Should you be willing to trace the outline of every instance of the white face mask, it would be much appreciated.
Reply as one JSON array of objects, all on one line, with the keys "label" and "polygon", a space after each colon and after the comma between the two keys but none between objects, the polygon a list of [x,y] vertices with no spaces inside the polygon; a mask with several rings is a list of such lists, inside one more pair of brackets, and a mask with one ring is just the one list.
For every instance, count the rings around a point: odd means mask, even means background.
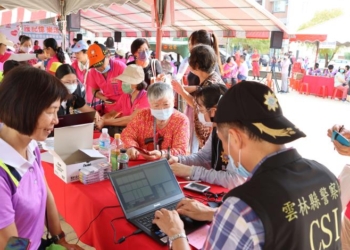
[{"label": "white face mask", "polygon": [[74,93],[77,88],[77,84],[63,84],[65,85],[67,89],[70,94]]},{"label": "white face mask", "polygon": [[29,53],[31,49],[31,47],[22,47],[20,48],[21,50],[22,51],[26,53]]},{"label": "white face mask", "polygon": [[151,113],[153,117],[154,116],[157,120],[168,120],[173,113],[173,107],[169,107],[171,108],[163,109],[159,110],[151,109]]},{"label": "white face mask", "polygon": [[214,125],[212,124],[214,123],[205,121],[205,118],[203,113],[199,112],[198,115],[198,119],[204,126],[208,127],[212,127]]}]

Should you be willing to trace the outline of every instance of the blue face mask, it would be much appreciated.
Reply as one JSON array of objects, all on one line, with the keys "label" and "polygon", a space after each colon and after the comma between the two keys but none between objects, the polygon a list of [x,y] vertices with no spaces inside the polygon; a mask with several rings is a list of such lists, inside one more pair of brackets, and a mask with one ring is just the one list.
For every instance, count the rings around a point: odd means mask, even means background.
[{"label": "blue face mask", "polygon": [[[229,151],[230,151],[230,147],[229,143],[230,139],[230,135],[229,133],[228,142],[228,157],[229,159],[228,168],[233,168],[233,171],[237,174],[245,178],[248,178],[251,174],[242,166],[240,162],[239,161],[238,166],[236,166],[234,161]],[[240,151],[239,154],[240,156]]]},{"label": "blue face mask", "polygon": [[108,64],[103,71],[101,71],[95,70],[98,72],[102,74],[107,73],[110,69],[110,65]]},{"label": "blue face mask", "polygon": [[342,69],[341,68],[340,73],[344,73],[345,71],[346,70]]},{"label": "blue face mask", "polygon": [[173,112],[173,107],[170,107],[172,108],[158,110],[152,109],[151,108],[151,112],[152,116],[153,116],[158,120],[168,120],[172,114]]},{"label": "blue face mask", "polygon": [[139,52],[138,53],[137,59],[141,61],[146,61],[150,56],[149,52],[148,50],[144,50]]}]

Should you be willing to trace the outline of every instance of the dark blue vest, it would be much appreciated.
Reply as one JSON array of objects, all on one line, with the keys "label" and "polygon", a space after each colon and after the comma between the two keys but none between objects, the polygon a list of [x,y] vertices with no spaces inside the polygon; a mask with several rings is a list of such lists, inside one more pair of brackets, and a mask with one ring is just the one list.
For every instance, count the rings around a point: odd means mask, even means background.
[{"label": "dark blue vest", "polygon": [[231,196],[238,197],[249,205],[257,214],[263,223],[265,234],[265,240],[264,249],[275,250],[309,250],[328,249],[332,250],[341,249],[340,235],[341,221],[341,212],[340,191],[337,179],[326,167],[314,161],[303,159],[294,148],[270,157],[264,161],[254,174],[251,179],[244,184],[232,190],[226,195],[224,199]]}]

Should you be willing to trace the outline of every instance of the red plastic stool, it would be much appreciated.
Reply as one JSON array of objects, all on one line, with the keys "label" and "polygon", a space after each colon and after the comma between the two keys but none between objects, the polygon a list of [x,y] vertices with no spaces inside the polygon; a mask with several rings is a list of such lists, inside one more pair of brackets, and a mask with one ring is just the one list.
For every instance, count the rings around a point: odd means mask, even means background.
[{"label": "red plastic stool", "polygon": [[301,94],[305,93],[305,94],[309,95],[309,84],[307,83],[302,83],[300,84],[299,93]]},{"label": "red plastic stool", "polygon": [[318,95],[320,97],[324,97],[322,98],[328,97],[328,87],[324,85],[320,87]]},{"label": "red plastic stool", "polygon": [[[334,89],[334,90],[332,98],[333,100],[336,96],[337,98],[338,91],[343,92],[342,90],[335,88]],[[342,98],[343,97],[340,97],[340,101]]]}]

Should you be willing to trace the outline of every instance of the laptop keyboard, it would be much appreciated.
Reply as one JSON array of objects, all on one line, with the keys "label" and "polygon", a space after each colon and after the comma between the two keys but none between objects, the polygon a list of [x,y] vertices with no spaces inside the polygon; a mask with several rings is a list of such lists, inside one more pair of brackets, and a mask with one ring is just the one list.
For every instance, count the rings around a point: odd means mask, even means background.
[{"label": "laptop keyboard", "polygon": [[[147,214],[135,220],[147,228],[151,229],[152,225],[152,222],[154,218],[154,212]],[[168,210],[175,210],[177,204],[173,204],[163,207],[164,208]]]}]

